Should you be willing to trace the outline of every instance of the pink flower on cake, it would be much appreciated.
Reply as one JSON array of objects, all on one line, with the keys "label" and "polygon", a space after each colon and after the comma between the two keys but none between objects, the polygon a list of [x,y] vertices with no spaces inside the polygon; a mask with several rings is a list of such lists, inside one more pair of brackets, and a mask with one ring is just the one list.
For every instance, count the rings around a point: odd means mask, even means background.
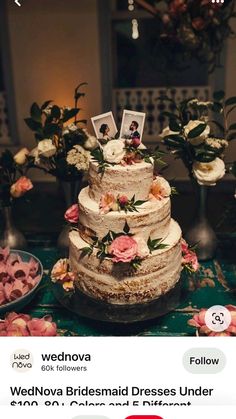
[{"label": "pink flower on cake", "polygon": [[70,223],[73,224],[77,224],[79,220],[79,209],[78,204],[74,204],[69,208],[68,208],[64,215],[65,220]]},{"label": "pink flower on cake", "polygon": [[170,196],[171,194],[171,188],[169,184],[163,177],[159,176],[157,176],[152,183],[149,195],[150,199],[156,199],[161,200]]},{"label": "pink flower on cake", "polygon": [[18,198],[24,195],[25,193],[33,188],[33,184],[32,184],[31,180],[24,176],[22,176],[11,186],[10,191],[11,194],[13,198]]},{"label": "pink flower on cake", "polygon": [[143,259],[149,255],[150,253],[150,252],[149,248],[145,239],[139,236],[135,236],[133,237],[136,242],[138,246],[138,252],[137,256]]},{"label": "pink flower on cake", "polygon": [[138,254],[138,247],[137,243],[134,238],[131,237],[127,235],[123,235],[118,237],[111,243],[111,244],[109,248],[109,253],[114,256],[113,257],[113,262],[122,262],[126,263],[130,262],[135,259],[135,258]]},{"label": "pink flower on cake", "polygon": [[131,145],[132,146],[136,148],[138,148],[141,143],[141,139],[137,137],[133,137],[135,138],[132,138]]},{"label": "pink flower on cake", "polygon": [[100,204],[99,206],[102,214],[105,214],[112,210],[113,207],[116,202],[115,196],[111,193],[108,192],[108,193],[102,195],[100,200]]},{"label": "pink flower on cake", "polygon": [[194,251],[190,250],[188,245],[184,239],[183,238],[181,243],[182,251],[182,265],[187,267],[190,271],[195,272],[199,269],[199,264],[196,253]]},{"label": "pink flower on cake", "polygon": [[127,196],[126,195],[122,195],[118,197],[118,201],[121,207],[125,206],[128,202],[129,200]]}]

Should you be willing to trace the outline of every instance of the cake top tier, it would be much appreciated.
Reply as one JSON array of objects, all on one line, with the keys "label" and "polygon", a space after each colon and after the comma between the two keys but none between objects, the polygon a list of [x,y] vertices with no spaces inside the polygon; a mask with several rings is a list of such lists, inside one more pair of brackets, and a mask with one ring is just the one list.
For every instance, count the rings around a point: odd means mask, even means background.
[{"label": "cake top tier", "polygon": [[104,173],[99,173],[99,164],[95,161],[90,161],[89,174],[89,196],[97,202],[99,202],[102,195],[108,193],[112,193],[116,196],[121,195],[125,195],[130,199],[135,195],[136,200],[148,200],[150,190],[153,180],[153,165],[144,161],[130,165],[123,166],[119,164],[111,166],[107,166]]}]

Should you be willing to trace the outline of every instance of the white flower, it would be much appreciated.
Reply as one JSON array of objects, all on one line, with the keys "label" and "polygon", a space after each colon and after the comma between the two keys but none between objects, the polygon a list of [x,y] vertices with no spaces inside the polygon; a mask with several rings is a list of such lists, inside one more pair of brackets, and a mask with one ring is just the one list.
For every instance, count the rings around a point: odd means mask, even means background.
[{"label": "white flower", "polygon": [[228,141],[223,139],[212,138],[208,138],[206,141],[206,145],[210,146],[212,148],[219,149],[224,148],[228,146]]},{"label": "white flower", "polygon": [[214,186],[218,180],[219,180],[224,176],[225,172],[225,165],[223,160],[217,157],[212,162],[204,163],[196,161],[194,162],[193,167],[193,174],[199,184],[202,185],[210,186]]},{"label": "white flower", "polygon": [[[210,126],[208,125],[206,125],[206,127],[202,133],[200,135],[193,138],[189,138],[188,141],[194,146],[195,146],[199,145],[204,142],[209,135],[210,133]],[[186,126],[184,126],[184,131],[186,136],[188,136],[189,132],[200,125],[204,124],[204,122],[199,120],[190,120]]]},{"label": "white flower", "polygon": [[167,136],[172,135],[176,135],[179,133],[174,131],[173,131],[168,127],[170,126],[168,126],[163,129],[163,130],[159,135],[160,137],[165,138]]},{"label": "white flower", "polygon": [[29,156],[30,156],[34,158],[34,163],[36,164],[40,164],[40,160],[38,151],[38,147],[36,147],[30,151]]},{"label": "white flower", "polygon": [[27,159],[27,157],[29,154],[29,150],[26,148],[22,148],[19,152],[15,154],[14,159],[15,163],[19,165],[24,165]]},{"label": "white flower", "polygon": [[76,124],[72,123],[71,124],[67,126],[67,127],[70,132],[74,132],[78,130],[78,128]]},{"label": "white flower", "polygon": [[88,136],[84,144],[84,148],[88,150],[94,150],[98,145],[98,141],[96,137],[89,135]]},{"label": "white flower", "polygon": [[103,150],[104,160],[108,162],[109,163],[115,163],[117,164],[121,162],[125,154],[124,143],[122,140],[110,140],[103,148]]},{"label": "white flower", "polygon": [[43,111],[43,112],[46,116],[50,116],[51,114],[51,110],[53,106],[53,104],[52,106],[51,104],[47,106]]},{"label": "white flower", "polygon": [[57,150],[51,139],[44,139],[46,140],[39,141],[38,146],[38,153],[39,157],[44,157],[49,158],[55,155],[55,154]]},{"label": "white flower", "polygon": [[150,251],[148,247],[147,243],[144,238],[141,237],[137,235],[135,236],[133,236],[133,238],[136,242],[138,246],[138,251],[137,256],[143,259],[149,255],[150,253]]},{"label": "white flower", "polygon": [[89,152],[85,150],[82,146],[78,145],[76,145],[68,152],[66,160],[67,160],[67,163],[76,167],[78,171],[87,171],[89,166],[90,154]]}]

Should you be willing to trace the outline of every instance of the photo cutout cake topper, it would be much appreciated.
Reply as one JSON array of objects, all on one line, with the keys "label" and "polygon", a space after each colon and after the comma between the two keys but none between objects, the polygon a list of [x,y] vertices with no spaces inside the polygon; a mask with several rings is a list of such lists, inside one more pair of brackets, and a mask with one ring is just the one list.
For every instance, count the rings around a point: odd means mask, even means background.
[{"label": "photo cutout cake topper", "polygon": [[124,110],[123,112],[121,128],[120,133],[120,139],[131,140],[135,138],[140,139],[140,143],[142,141],[142,137],[143,133],[145,118],[146,114],[141,112],[138,112],[130,110]]},{"label": "photo cutout cake topper", "polygon": [[101,143],[105,143],[110,140],[115,138],[116,135],[118,130],[117,129],[115,121],[112,112],[110,111],[111,112],[104,113],[91,118],[91,121],[97,138]]}]

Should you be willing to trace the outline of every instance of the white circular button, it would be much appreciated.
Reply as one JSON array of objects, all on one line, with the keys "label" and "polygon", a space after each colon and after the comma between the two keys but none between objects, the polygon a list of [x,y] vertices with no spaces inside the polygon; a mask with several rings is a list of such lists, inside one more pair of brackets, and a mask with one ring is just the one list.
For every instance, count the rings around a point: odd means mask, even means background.
[{"label": "white circular button", "polygon": [[229,310],[223,306],[219,305],[216,305],[211,307],[206,311],[205,318],[205,322],[208,328],[213,331],[216,332],[222,332],[228,328],[231,322],[231,315]]}]

